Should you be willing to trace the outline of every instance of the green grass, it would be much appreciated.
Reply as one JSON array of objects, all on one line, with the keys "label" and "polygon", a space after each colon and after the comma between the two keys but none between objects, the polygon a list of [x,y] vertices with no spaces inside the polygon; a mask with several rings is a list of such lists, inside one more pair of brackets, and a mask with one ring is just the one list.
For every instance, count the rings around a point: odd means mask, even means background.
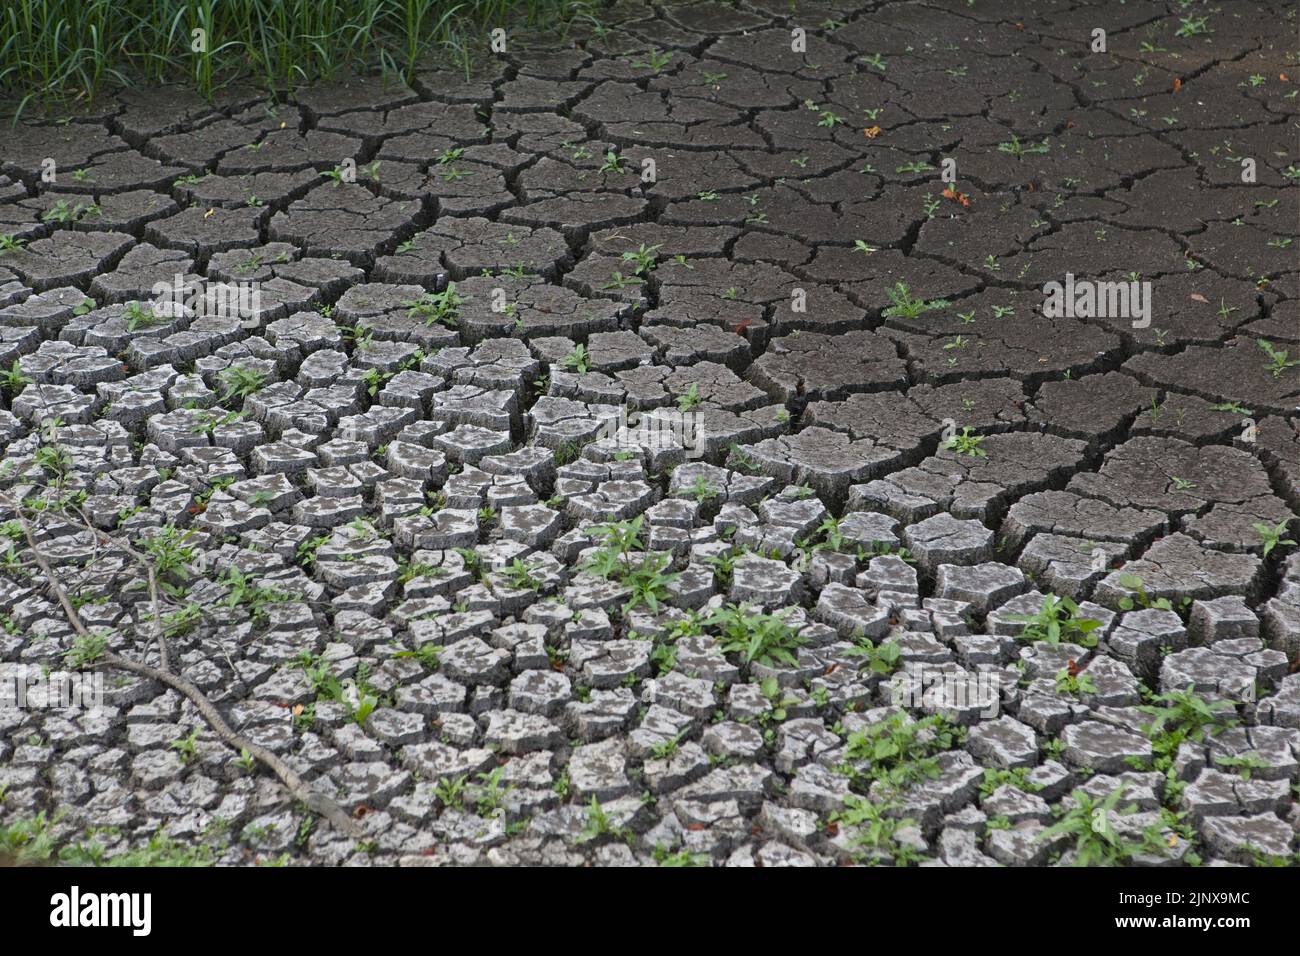
[{"label": "green grass", "polygon": [[[235,79],[250,79],[278,92],[337,74],[342,68],[373,69],[409,80],[418,67],[427,67],[430,55],[439,55],[469,70],[476,51],[485,51],[489,30],[506,27],[508,49],[516,28],[562,29],[581,19],[596,23],[593,0],[11,0],[0,13],[0,101],[14,103],[17,115],[35,101],[52,106],[73,101],[91,101],[106,88],[144,81],[188,83],[205,97]],[[197,51],[194,30],[206,30],[206,43]]]}]

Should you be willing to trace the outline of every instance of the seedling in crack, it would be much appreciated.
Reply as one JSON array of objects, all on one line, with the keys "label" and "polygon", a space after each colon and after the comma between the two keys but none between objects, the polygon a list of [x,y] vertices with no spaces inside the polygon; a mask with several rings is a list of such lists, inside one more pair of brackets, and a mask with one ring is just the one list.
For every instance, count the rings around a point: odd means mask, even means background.
[{"label": "seedling in crack", "polygon": [[662,242],[647,247],[643,242],[636,251],[624,251],[621,257],[623,262],[629,262],[634,265],[633,274],[640,276],[645,276],[654,269],[658,252],[662,247]]},{"label": "seedling in crack", "polygon": [[1047,138],[1036,144],[1025,145],[1020,142],[1017,136],[1013,135],[1012,141],[999,143],[997,147],[998,151],[1010,155],[1015,156],[1017,160],[1022,160],[1025,155],[1034,154],[1045,154],[1049,152],[1049,147]]},{"label": "seedling in crack", "polygon": [[1135,856],[1145,852],[1159,852],[1163,845],[1157,835],[1147,831],[1137,835],[1122,834],[1111,823],[1116,818],[1137,813],[1137,804],[1119,805],[1128,787],[1128,782],[1123,782],[1104,799],[1096,800],[1081,788],[1073,791],[1069,808],[1061,813],[1056,823],[1040,832],[1035,842],[1054,840],[1059,837],[1068,837],[1074,840],[1074,865],[1079,866],[1109,866],[1126,864]]},{"label": "seedling in crack", "polygon": [[915,818],[898,816],[896,804],[879,802],[850,793],[844,800],[843,809],[832,812],[828,822],[833,828],[845,827],[855,834],[852,843],[854,849],[864,854],[864,862],[875,863],[887,858],[900,867],[920,861],[919,853],[913,846],[898,843],[899,831],[917,826]]},{"label": "seedling in crack", "polygon": [[219,381],[227,388],[220,400],[224,404],[233,398],[243,399],[262,388],[267,382],[269,377],[267,373],[257,369],[235,365],[221,371],[218,376]]},{"label": "seedling in crack", "polygon": [[1300,359],[1289,360],[1289,351],[1276,348],[1273,344],[1262,338],[1256,340],[1258,346],[1265,352],[1269,359],[1269,363],[1265,365],[1265,369],[1269,371],[1275,379],[1280,377],[1287,369],[1300,365]]},{"label": "seedling in crack", "polygon": [[33,383],[33,379],[27,376],[22,372],[20,363],[16,358],[8,370],[0,374],[0,387],[12,398],[16,397],[27,385]]},{"label": "seedling in crack", "polygon": [[590,369],[590,359],[589,354],[585,346],[577,343],[574,348],[561,359],[560,364],[562,368],[570,369],[579,374],[586,374]]},{"label": "seedling in crack", "polygon": [[603,290],[619,289],[620,290],[628,286],[638,284],[641,280],[637,275],[625,275],[619,270],[612,272],[609,281],[600,287]]},{"label": "seedling in crack", "polygon": [[27,240],[22,238],[17,238],[12,234],[4,234],[0,236],[0,255],[21,251],[22,247],[26,244]]},{"label": "seedling in crack", "polygon": [[158,315],[152,308],[146,308],[137,301],[131,301],[125,305],[123,314],[128,331],[136,331],[142,328],[167,322],[167,317]]},{"label": "seedling in crack", "polygon": [[654,50],[647,50],[644,60],[633,61],[632,65],[637,68],[642,69],[648,69],[656,73],[660,72],[671,62],[673,58],[671,54],[662,51]]},{"label": "seedling in crack", "polygon": [[940,714],[914,720],[904,713],[896,711],[889,716],[851,734],[848,739],[845,754],[850,761],[868,761],[869,765],[864,773],[868,780],[882,782],[889,788],[898,790],[938,777],[940,773],[937,756],[960,742],[962,734]]},{"label": "seedling in crack", "polygon": [[677,397],[676,402],[681,411],[687,411],[700,405],[703,402],[698,393],[698,387],[697,383],[691,383],[687,392]]},{"label": "seedling in crack", "polygon": [[1179,26],[1175,31],[1175,36],[1181,38],[1189,38],[1214,32],[1208,27],[1208,16],[1197,17],[1189,15],[1179,19]]},{"label": "seedling in crack", "polygon": [[686,490],[686,494],[694,499],[701,504],[705,501],[718,496],[718,490],[702,475],[698,477],[690,488]]},{"label": "seedling in crack", "polygon": [[1097,688],[1090,675],[1085,670],[1073,674],[1069,668],[1062,668],[1054,677],[1056,689],[1059,694],[1077,697],[1083,694],[1097,694]]},{"label": "seedling in crack", "polygon": [[587,819],[584,828],[574,841],[580,844],[587,843],[606,837],[611,837],[617,839],[623,839],[630,835],[627,831],[615,825],[603,809],[598,799],[593,795],[587,810]]},{"label": "seedling in crack", "polygon": [[1139,711],[1153,718],[1152,722],[1141,729],[1151,739],[1154,770],[1168,772],[1184,743],[1203,744],[1207,737],[1213,737],[1237,725],[1235,705],[1224,699],[1211,700],[1200,696],[1190,684],[1185,690],[1167,692],[1151,698],[1152,704],[1138,707]]},{"label": "seedling in crack", "polygon": [[1140,576],[1132,573],[1121,573],[1117,581],[1121,587],[1133,592],[1132,596],[1126,595],[1118,601],[1118,605],[1121,610],[1128,611],[1140,606],[1145,609],[1172,610],[1172,605],[1168,598],[1163,597],[1154,599],[1150,597]]},{"label": "seedling in crack", "polygon": [[895,317],[914,319],[926,312],[944,309],[950,304],[947,300],[939,299],[927,301],[920,298],[912,298],[910,288],[906,283],[899,281],[891,288],[885,291],[892,305],[883,310],[882,315],[890,318]]},{"label": "seedling in crack", "polygon": [[535,566],[524,562],[522,559],[516,558],[511,564],[497,572],[513,589],[522,590],[539,590],[543,583],[540,579],[534,576]]},{"label": "seedling in crack", "polygon": [[706,623],[720,630],[719,646],[723,653],[738,653],[745,663],[758,663],[771,667],[797,665],[795,651],[806,643],[806,639],[800,636],[795,629],[786,623],[787,612],[771,614],[751,609],[747,604],[733,605],[717,610],[708,618]]},{"label": "seedling in crack", "polygon": [[1259,537],[1263,546],[1262,557],[1267,558],[1272,551],[1280,545],[1296,546],[1297,541],[1281,536],[1287,532],[1288,525],[1295,519],[1288,518],[1272,526],[1262,522],[1253,522],[1252,527]]},{"label": "seedling in crack", "polygon": [[946,449],[953,451],[957,454],[972,457],[986,457],[987,453],[981,448],[984,437],[975,434],[970,426],[964,426],[961,431],[950,436],[944,445]]},{"label": "seedling in crack", "polygon": [[453,329],[458,326],[459,307],[466,301],[455,290],[455,282],[449,282],[445,290],[433,293],[426,292],[417,299],[404,301],[402,305],[410,310],[408,314],[410,318],[420,318],[429,326],[441,324]]},{"label": "seedling in crack", "polygon": [[874,674],[887,675],[893,673],[897,668],[901,660],[901,649],[895,640],[884,640],[877,644],[864,636],[855,637],[855,646],[847,650],[846,654],[864,658],[867,669]]},{"label": "seedling in crack", "polygon": [[342,165],[339,165],[332,169],[321,172],[322,177],[332,180],[333,184],[336,188],[348,181],[351,174],[348,168]]},{"label": "seedling in crack", "polygon": [[1040,642],[1049,644],[1072,643],[1085,647],[1095,647],[1098,639],[1091,633],[1102,626],[1102,622],[1082,615],[1078,606],[1072,599],[1052,594],[1047,594],[1038,612],[1031,615],[1007,615],[1006,620],[1025,625],[1016,639],[1032,642]]},{"label": "seedling in crack", "polygon": [[603,164],[598,168],[598,172],[603,173],[611,172],[620,174],[626,172],[625,166],[626,160],[612,150],[608,150],[605,155]]},{"label": "seedling in crack", "polygon": [[592,537],[602,542],[581,566],[581,570],[609,580],[614,580],[628,588],[631,593],[623,608],[625,613],[644,603],[650,608],[651,613],[658,613],[660,602],[668,597],[668,588],[679,576],[666,571],[673,558],[668,553],[646,551],[641,537],[644,515],[627,521],[608,522],[592,527]]}]

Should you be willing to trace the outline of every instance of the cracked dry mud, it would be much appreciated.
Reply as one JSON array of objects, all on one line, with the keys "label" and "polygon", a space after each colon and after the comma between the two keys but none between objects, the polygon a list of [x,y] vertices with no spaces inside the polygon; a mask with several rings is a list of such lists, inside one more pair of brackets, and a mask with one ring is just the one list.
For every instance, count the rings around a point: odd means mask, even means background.
[{"label": "cracked dry mud", "polygon": [[[1059,811],[1125,786],[1123,834],[1156,833],[1133,863],[1295,861],[1300,814],[1300,553],[1260,538],[1300,507],[1300,367],[1272,371],[1257,338],[1300,355],[1296,189],[1294,6],[1277,1],[1216,6],[1206,31],[1180,36],[1180,4],[935,0],[801,5],[793,20],[783,0],[615,5],[601,11],[606,31],[551,44],[522,34],[473,76],[430,68],[408,86],[366,78],[321,85],[274,106],[254,92],[227,92],[211,105],[182,90],[135,88],[66,124],[25,119],[0,144],[0,231],[22,241],[0,255],[0,366],[20,372],[0,408],[5,494],[53,500],[56,471],[95,531],[52,508],[31,515],[39,543],[86,620],[121,656],[156,663],[150,604],[139,567],[111,542],[185,529],[193,555],[165,611],[195,607],[171,635],[173,660],[241,733],[274,752],[355,819],[364,839],[349,839],[293,802],[273,775],[217,741],[190,701],[150,681],[109,671],[100,711],[0,707],[0,825],[44,814],[60,843],[99,842],[111,856],[162,835],[222,863],[837,865],[848,861],[1028,865],[1072,862],[1071,841],[1042,835]],[[0,570],[0,668],[8,681],[59,666],[74,634],[11,522],[9,559]],[[1065,275],[1152,281],[1152,320],[1044,318],[1041,285]],[[260,311],[249,320],[177,315],[141,322],[130,306],[174,277],[260,283]],[[1144,695],[1186,689],[1231,703],[1236,723],[1156,764]],[[589,570],[599,522],[641,519],[641,541],[672,566],[652,605]],[[731,601],[782,614],[801,642],[787,660],[750,661],[702,620]],[[599,439],[602,417],[684,408],[704,418],[701,458],[671,440],[632,449]],[[1096,647],[1018,640],[1048,592],[1076,599],[1099,624]],[[917,721],[924,739],[901,787],[880,779],[862,741]],[[899,697],[896,690],[934,674],[995,687],[995,707]],[[880,844],[862,843],[864,799],[899,823]],[[895,282],[937,308],[886,316]],[[949,156],[968,205],[944,194],[938,165]],[[428,298],[452,284],[460,304],[438,322]],[[893,665],[853,652],[866,639],[898,648]],[[975,455],[947,447],[953,426],[983,438]],[[958,729],[940,740],[928,717],[939,711]],[[353,159],[356,183],[321,175]],[[1095,27],[1107,30],[1108,53],[1087,50]],[[231,395],[232,368],[260,387]],[[807,53],[791,52],[792,28],[807,29]]]}]

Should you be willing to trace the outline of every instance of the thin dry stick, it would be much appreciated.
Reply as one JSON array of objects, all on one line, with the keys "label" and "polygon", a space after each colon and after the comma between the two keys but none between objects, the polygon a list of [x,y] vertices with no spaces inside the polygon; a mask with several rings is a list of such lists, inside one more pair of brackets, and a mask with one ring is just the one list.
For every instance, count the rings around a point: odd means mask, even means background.
[{"label": "thin dry stick", "polygon": [[146,573],[151,602],[151,609],[156,641],[159,651],[160,670],[170,671],[170,650],[166,637],[162,620],[160,596],[156,570],[152,562],[143,554],[137,550],[126,540],[112,537],[93,526],[84,511],[74,506],[75,511],[96,542],[103,544],[113,544],[121,548],[141,566]]},{"label": "thin dry stick", "polygon": [[[191,701],[216,735],[226,744],[238,750],[246,752],[272,770],[294,797],[314,812],[324,817],[343,833],[355,839],[363,838],[363,832],[333,799],[309,787],[299,774],[272,752],[232,730],[216,707],[194,684],[171,671],[130,660],[106,649],[98,658],[103,664],[163,683]],[[0,496],[0,500],[15,513],[36,562],[74,630],[81,637],[93,639],[46,557],[37,544],[32,529],[21,508],[6,496]],[[156,627],[156,634],[161,637],[161,627]]]}]

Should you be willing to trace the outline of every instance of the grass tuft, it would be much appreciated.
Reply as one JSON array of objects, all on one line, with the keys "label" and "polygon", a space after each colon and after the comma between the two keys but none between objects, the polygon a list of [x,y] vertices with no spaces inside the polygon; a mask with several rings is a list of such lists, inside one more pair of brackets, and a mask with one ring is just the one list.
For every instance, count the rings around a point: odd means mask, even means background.
[{"label": "grass tuft", "polygon": [[452,60],[468,72],[476,52],[485,51],[490,30],[520,28],[565,30],[580,19],[597,25],[593,0],[11,0],[0,13],[0,101],[15,104],[14,120],[35,101],[49,107],[93,102],[106,87],[124,87],[140,81],[188,83],[206,98],[233,80],[253,80],[278,93],[337,75],[342,69],[373,70],[409,81],[418,68],[430,68],[434,57]]}]

